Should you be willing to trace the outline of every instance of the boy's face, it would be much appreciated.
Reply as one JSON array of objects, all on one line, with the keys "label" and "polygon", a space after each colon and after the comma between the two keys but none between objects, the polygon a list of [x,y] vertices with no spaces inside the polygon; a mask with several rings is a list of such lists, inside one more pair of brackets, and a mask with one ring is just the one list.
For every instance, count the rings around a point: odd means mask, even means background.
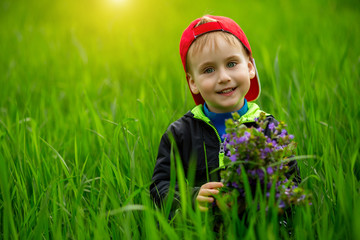
[{"label": "boy's face", "polygon": [[209,44],[209,46],[204,46],[202,50],[195,54],[188,55],[188,65],[190,70],[187,74],[191,91],[195,94],[201,94],[207,105],[210,111],[218,113],[231,112],[239,110],[244,105],[244,98],[250,87],[250,79],[255,76],[255,68],[247,55],[240,42],[238,45],[233,45],[229,43],[222,37],[217,35],[214,40],[214,44]]}]

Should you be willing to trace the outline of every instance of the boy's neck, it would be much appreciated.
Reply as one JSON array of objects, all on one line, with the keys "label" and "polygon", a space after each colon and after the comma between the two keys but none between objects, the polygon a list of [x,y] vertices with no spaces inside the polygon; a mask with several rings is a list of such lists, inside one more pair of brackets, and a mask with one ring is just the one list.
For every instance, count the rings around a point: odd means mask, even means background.
[{"label": "boy's neck", "polygon": [[[231,118],[232,118],[232,112],[220,113],[215,113],[210,111],[205,103],[203,108],[204,110],[204,114],[208,117],[215,127],[222,141],[224,140],[223,135],[224,137],[226,127],[225,126],[225,120]],[[243,107],[239,110],[237,111],[241,117],[242,116],[248,111],[248,106],[247,101],[248,100],[244,99],[244,103]]]},{"label": "boy's neck", "polygon": [[[220,113],[216,113],[209,110],[206,103],[204,103],[204,112],[206,116],[210,118],[210,120],[223,119],[232,118],[232,114],[233,112]],[[245,99],[244,98],[244,103],[242,107],[237,111],[239,114],[241,116],[245,114],[247,112],[248,108],[247,100]]]}]

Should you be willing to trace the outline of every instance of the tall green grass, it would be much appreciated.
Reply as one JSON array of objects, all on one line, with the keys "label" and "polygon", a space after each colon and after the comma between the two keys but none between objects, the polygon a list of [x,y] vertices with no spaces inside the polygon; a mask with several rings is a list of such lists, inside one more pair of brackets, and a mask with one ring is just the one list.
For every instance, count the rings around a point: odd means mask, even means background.
[{"label": "tall green grass", "polygon": [[178,44],[182,31],[190,21],[207,13],[232,17],[242,26],[250,41],[261,79],[262,91],[258,104],[277,118],[286,121],[299,144],[298,154],[316,156],[299,162],[304,187],[312,192],[314,205],[296,209],[291,228],[283,228],[275,211],[265,214],[260,194],[255,196],[261,208],[250,207],[248,219],[239,219],[233,211],[223,217],[227,225],[223,239],[241,236],[250,239],[260,238],[333,239],[360,239],[360,208],[356,205],[360,199],[360,166],[359,157],[360,107],[359,100],[360,90],[359,4],[355,1],[234,1],[163,1],[125,0],[119,4],[99,0],[83,1],[14,1],[2,0],[0,6],[0,238],[7,239],[72,238],[77,239],[102,238],[127,239],[182,239],[187,238],[208,239],[222,237],[214,231],[211,213],[202,214],[192,209],[185,182],[180,180],[183,208],[170,223],[165,213],[154,206],[149,196],[149,186],[160,139],[168,125],[193,107],[178,54]]}]

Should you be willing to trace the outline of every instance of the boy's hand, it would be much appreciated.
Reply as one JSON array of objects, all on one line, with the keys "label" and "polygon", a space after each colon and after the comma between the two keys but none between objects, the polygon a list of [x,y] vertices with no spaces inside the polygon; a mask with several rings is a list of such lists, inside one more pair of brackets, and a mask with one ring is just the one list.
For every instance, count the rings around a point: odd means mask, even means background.
[{"label": "boy's hand", "polygon": [[214,198],[211,196],[219,193],[218,187],[219,188],[223,187],[223,183],[219,182],[209,182],[203,185],[202,185],[196,198],[198,205],[200,211],[205,212],[208,210],[207,204],[210,203],[214,202]]}]

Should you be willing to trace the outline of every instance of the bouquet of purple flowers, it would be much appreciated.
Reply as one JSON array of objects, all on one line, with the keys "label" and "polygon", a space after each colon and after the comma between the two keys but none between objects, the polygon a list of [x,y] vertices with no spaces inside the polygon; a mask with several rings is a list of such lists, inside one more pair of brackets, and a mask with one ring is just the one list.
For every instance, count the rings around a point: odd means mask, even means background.
[{"label": "bouquet of purple flowers", "polygon": [[[224,186],[221,191],[225,197],[225,203],[230,207],[235,198],[240,204],[240,211],[245,209],[245,202],[246,194],[254,195],[258,187],[261,187],[261,191],[269,204],[270,195],[275,196],[275,205],[276,203],[281,213],[286,207],[296,205],[310,204],[310,195],[306,194],[303,188],[297,186],[297,183],[290,177],[286,177],[286,174],[289,170],[288,162],[290,162],[295,154],[297,144],[293,140],[294,136],[287,133],[285,123],[281,121],[276,127],[274,123],[268,123],[265,113],[261,113],[256,120],[257,128],[248,128],[239,122],[240,117],[238,113],[233,113],[233,119],[226,120],[225,154],[224,162],[226,167],[220,174]],[[265,129],[269,135],[270,131],[270,136],[265,136]]]}]

